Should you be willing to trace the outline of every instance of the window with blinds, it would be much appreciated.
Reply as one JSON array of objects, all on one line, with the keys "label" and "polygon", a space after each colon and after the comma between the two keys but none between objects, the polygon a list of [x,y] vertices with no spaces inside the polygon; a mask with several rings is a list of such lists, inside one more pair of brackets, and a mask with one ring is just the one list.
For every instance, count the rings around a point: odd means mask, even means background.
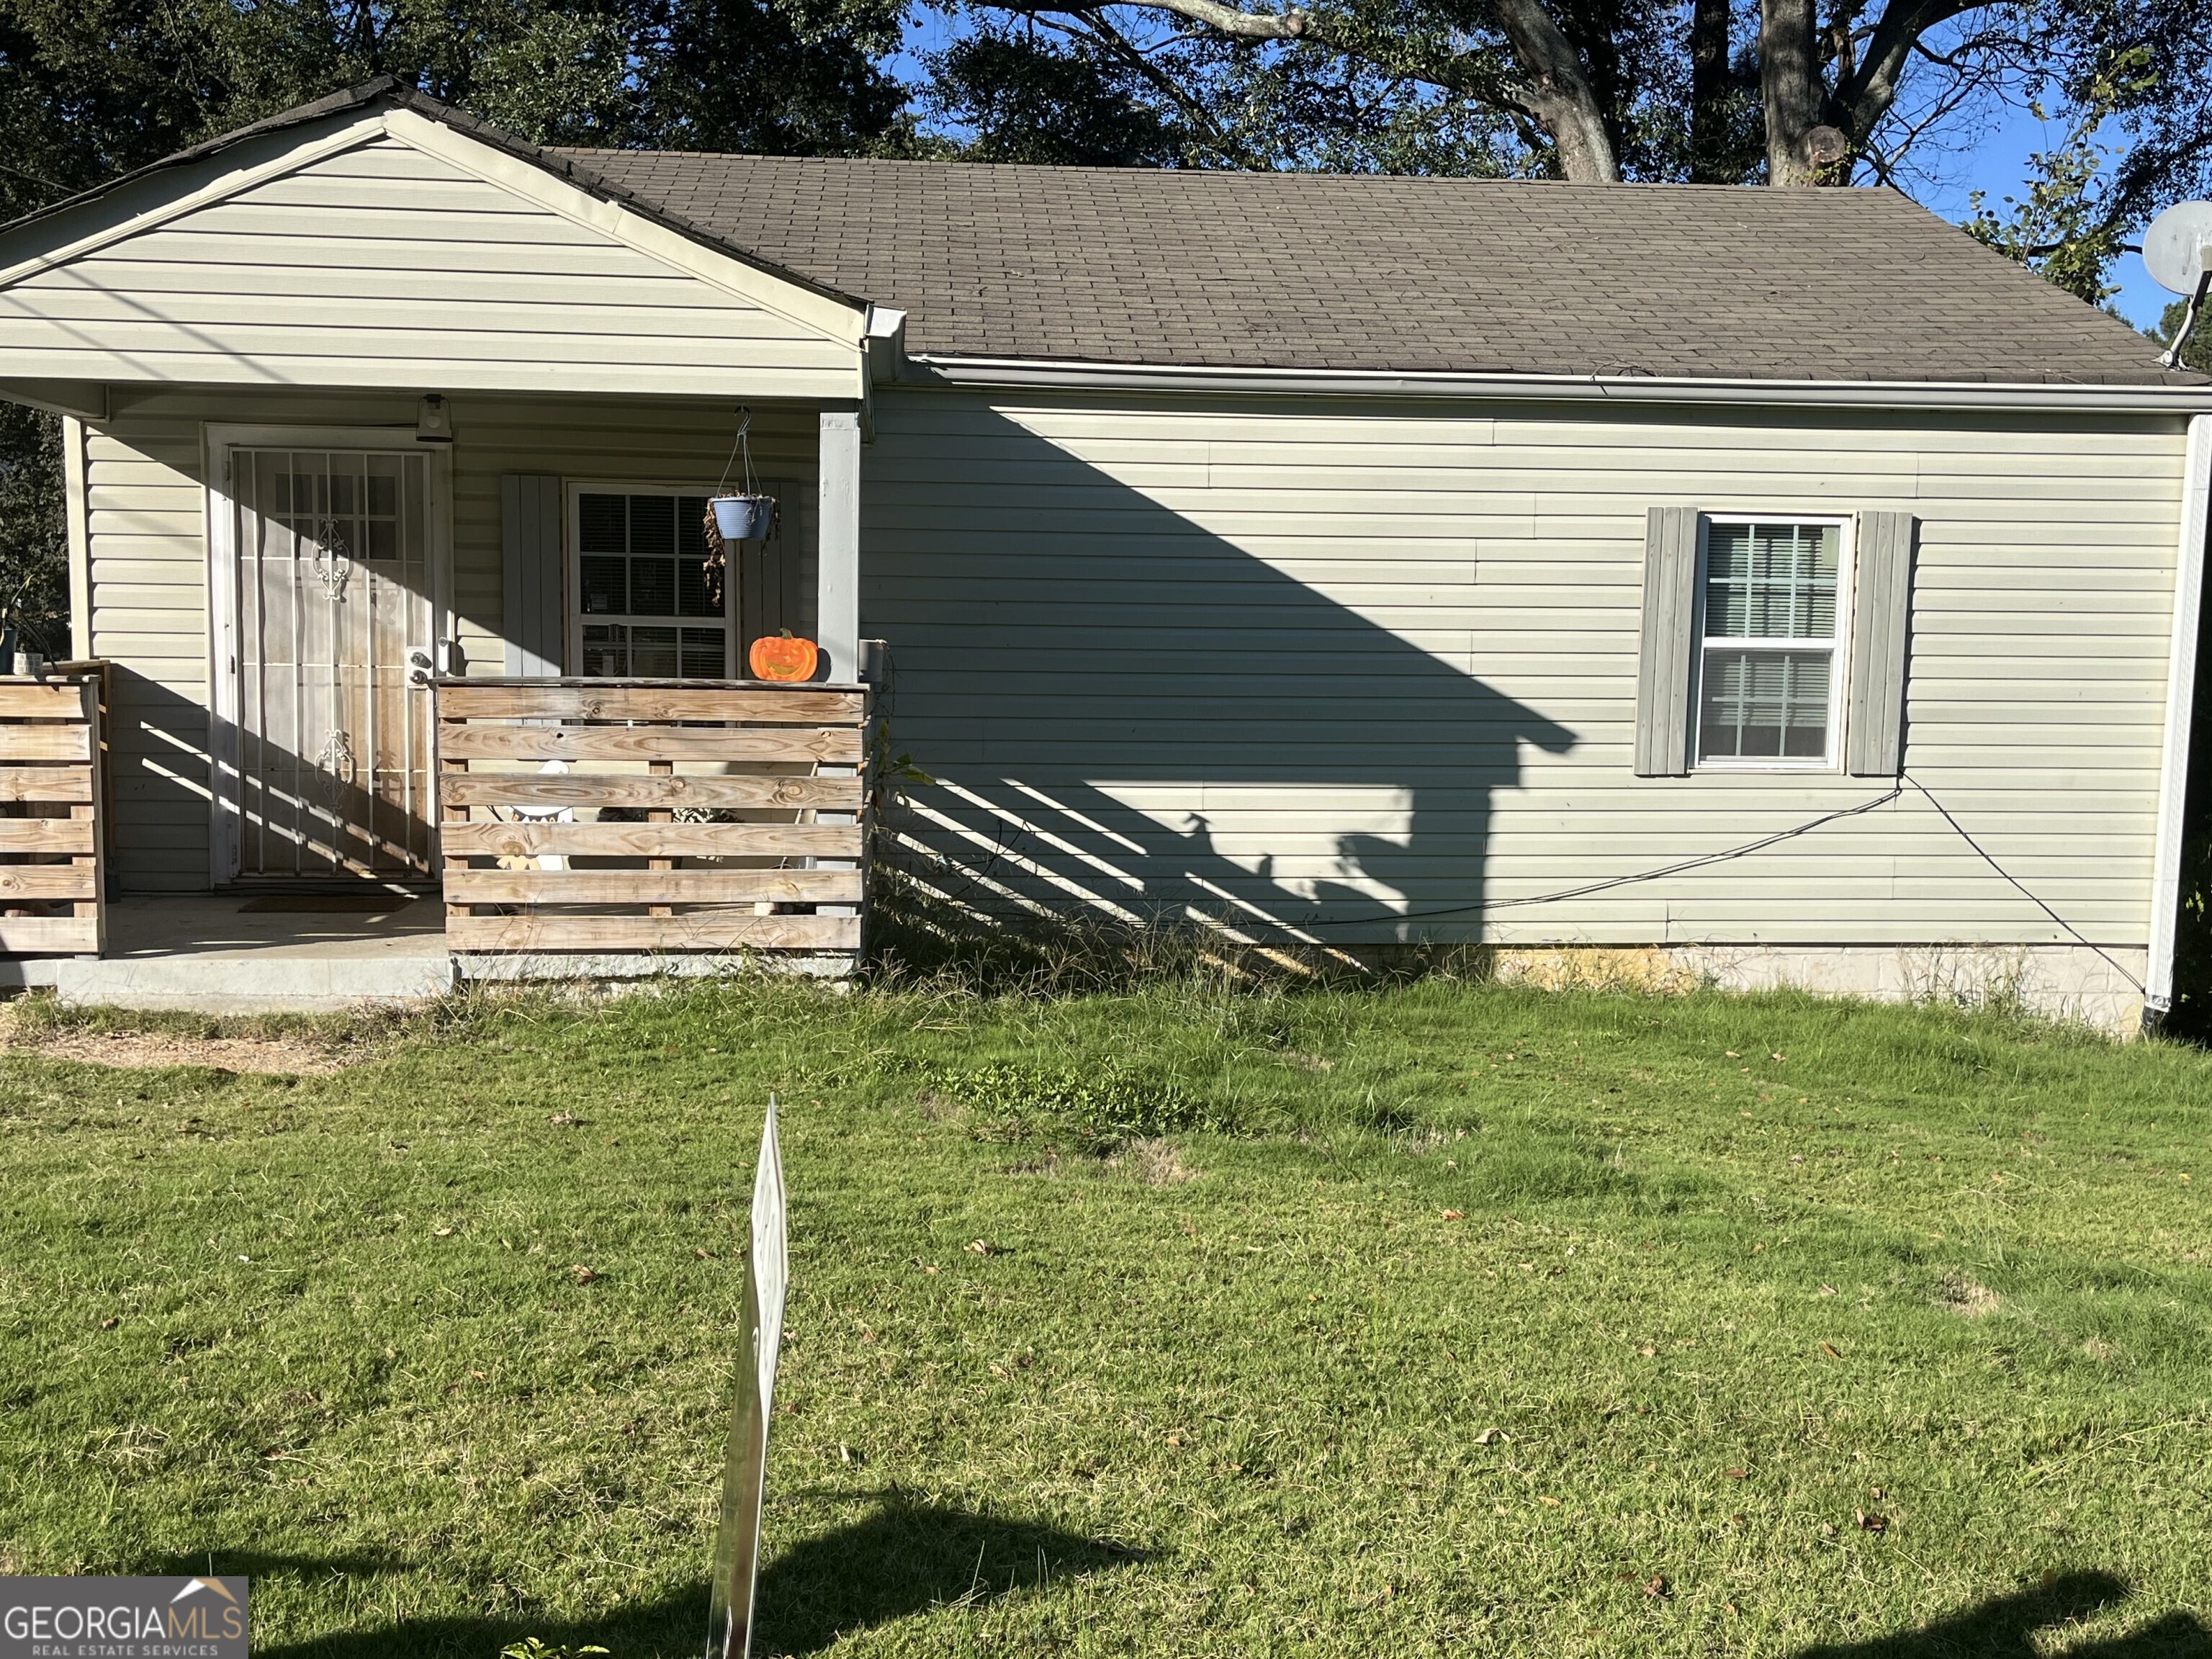
[{"label": "window with blinds", "polygon": [[1698,664],[1696,757],[1698,765],[1801,763],[1822,767],[1834,763],[1841,683],[1839,596],[1847,591],[1844,582],[1844,539],[1841,523],[1713,519],[1706,520],[1701,590],[1702,638]]},{"label": "window with blinds", "polygon": [[577,495],[577,602],[581,616],[581,673],[588,678],[721,678],[735,675],[727,594],[709,596],[705,564],[705,495],[644,490],[609,492],[586,490]]}]

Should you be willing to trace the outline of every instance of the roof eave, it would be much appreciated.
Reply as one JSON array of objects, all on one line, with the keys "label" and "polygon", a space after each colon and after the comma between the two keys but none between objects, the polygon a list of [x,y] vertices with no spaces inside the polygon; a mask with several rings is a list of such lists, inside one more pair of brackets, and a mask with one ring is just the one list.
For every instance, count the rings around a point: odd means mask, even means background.
[{"label": "roof eave", "polygon": [[2212,411],[2212,382],[2155,386],[2096,383],[1827,380],[1228,368],[918,353],[908,356],[900,379],[910,384],[1126,391],[1139,389],[1243,393],[1468,399],[1938,410],[2037,410],[2185,416]]}]

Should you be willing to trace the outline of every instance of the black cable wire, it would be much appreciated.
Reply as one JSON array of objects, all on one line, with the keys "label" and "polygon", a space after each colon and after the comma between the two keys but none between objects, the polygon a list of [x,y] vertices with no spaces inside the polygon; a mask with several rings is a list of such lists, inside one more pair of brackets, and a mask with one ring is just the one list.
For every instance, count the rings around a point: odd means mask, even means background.
[{"label": "black cable wire", "polygon": [[1841,820],[1864,814],[1900,799],[1907,784],[1924,797],[1949,826],[1988,866],[2072,938],[2103,958],[2138,994],[2147,988],[2111,954],[2073,926],[2002,866],[1963,826],[1927,787],[1910,774],[1900,772],[1900,782],[1881,796],[1730,848],[1641,872],[1600,880],[1546,894],[1482,902],[1469,905],[1402,912],[1379,917],[1310,921],[1292,925],[1310,929],[1476,914],[1558,902],[1683,873],[1747,856]]},{"label": "black cable wire", "polygon": [[1927,799],[1954,831],[1988,864],[1990,867],[2075,939],[2102,957],[2140,994],[2147,994],[2147,988],[2106,950],[2091,940],[2008,872],[1969,834],[1940,800],[1921,781],[1907,774],[1901,774],[1905,781]]},{"label": "black cable wire", "polygon": [[1296,924],[1302,927],[1371,926],[1376,921],[1393,921],[1469,914],[1548,903],[1679,874],[1745,856],[1802,836],[1834,822],[1869,812],[1901,797],[1902,783],[1878,797],[1725,850],[1680,861],[1645,872],[1607,878],[1546,894],[1482,902],[1468,905],[1395,913],[1380,917],[1310,921]]}]

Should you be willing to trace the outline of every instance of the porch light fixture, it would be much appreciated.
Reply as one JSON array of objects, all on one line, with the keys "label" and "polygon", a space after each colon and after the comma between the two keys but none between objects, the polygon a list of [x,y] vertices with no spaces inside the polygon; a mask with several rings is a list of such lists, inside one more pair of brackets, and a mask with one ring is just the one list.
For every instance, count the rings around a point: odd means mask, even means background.
[{"label": "porch light fixture", "polygon": [[453,440],[450,420],[450,411],[445,398],[438,394],[427,394],[419,401],[416,438],[420,443],[451,443]]}]

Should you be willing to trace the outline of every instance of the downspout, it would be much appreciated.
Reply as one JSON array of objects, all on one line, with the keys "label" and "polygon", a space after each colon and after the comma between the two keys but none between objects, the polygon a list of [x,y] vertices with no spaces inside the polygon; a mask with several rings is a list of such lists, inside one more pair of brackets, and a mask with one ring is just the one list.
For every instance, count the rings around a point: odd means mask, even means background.
[{"label": "downspout", "polygon": [[2212,416],[2199,414],[2190,420],[2180,513],[2170,664],[2152,883],[2149,947],[2143,1016],[2145,1029],[2155,1029],[2172,1006],[2175,945],[2178,929],[2197,659],[2209,521],[2212,521]]}]

